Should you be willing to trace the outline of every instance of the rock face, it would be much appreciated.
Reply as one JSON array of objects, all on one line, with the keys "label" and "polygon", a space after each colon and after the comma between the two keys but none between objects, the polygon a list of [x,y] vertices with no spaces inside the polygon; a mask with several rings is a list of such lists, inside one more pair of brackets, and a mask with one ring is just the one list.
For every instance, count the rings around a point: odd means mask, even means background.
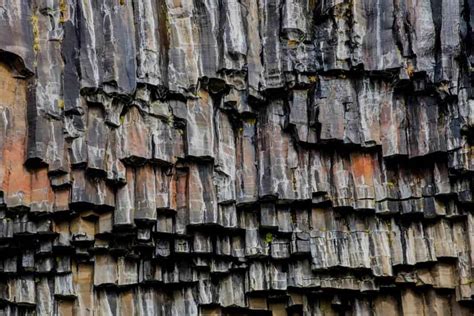
[{"label": "rock face", "polygon": [[473,315],[474,303],[474,0],[0,0],[0,315],[415,315]]}]

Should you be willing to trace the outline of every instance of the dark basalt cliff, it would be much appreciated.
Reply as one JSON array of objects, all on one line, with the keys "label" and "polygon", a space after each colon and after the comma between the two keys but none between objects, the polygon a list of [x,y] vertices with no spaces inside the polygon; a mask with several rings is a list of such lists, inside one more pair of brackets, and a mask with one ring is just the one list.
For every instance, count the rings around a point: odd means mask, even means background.
[{"label": "dark basalt cliff", "polygon": [[0,315],[327,315],[472,315],[474,311],[474,0],[0,0]]}]

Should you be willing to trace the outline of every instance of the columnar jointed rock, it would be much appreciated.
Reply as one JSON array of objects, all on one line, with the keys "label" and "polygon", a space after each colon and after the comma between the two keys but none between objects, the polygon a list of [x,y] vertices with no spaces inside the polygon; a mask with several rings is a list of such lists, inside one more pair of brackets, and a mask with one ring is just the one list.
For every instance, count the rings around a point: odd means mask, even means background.
[{"label": "columnar jointed rock", "polygon": [[470,0],[103,0],[0,0],[0,261],[0,315],[186,315],[255,314],[294,315],[473,315],[474,303],[474,1]]}]

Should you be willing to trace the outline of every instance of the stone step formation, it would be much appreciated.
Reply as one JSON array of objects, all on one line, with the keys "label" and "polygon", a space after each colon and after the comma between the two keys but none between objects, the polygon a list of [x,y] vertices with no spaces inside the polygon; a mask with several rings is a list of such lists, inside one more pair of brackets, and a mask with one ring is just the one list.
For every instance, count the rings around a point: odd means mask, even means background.
[{"label": "stone step formation", "polygon": [[36,0],[26,1],[0,0],[0,315],[428,315],[472,315],[474,311],[474,0]]}]

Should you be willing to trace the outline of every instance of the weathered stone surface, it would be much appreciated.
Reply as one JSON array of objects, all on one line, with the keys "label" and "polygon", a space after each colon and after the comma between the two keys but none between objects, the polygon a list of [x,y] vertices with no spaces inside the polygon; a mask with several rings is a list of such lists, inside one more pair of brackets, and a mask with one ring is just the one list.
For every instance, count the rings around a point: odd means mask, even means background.
[{"label": "weathered stone surface", "polygon": [[45,0],[17,1],[0,0],[0,277],[0,315],[468,315],[474,314],[474,179],[474,0],[335,0],[317,1],[295,0]]}]

